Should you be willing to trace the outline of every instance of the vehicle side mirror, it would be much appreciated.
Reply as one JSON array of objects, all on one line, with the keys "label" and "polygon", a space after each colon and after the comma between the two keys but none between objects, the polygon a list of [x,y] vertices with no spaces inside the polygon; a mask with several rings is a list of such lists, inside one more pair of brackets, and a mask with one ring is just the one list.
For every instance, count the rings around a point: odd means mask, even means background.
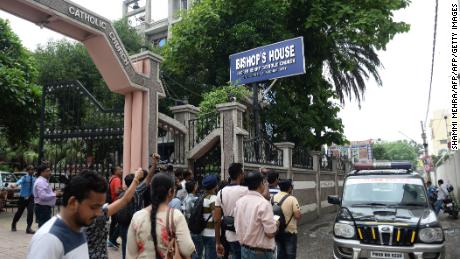
[{"label": "vehicle side mirror", "polygon": [[329,204],[340,205],[341,203],[341,198],[339,196],[335,195],[328,195],[328,202]]}]

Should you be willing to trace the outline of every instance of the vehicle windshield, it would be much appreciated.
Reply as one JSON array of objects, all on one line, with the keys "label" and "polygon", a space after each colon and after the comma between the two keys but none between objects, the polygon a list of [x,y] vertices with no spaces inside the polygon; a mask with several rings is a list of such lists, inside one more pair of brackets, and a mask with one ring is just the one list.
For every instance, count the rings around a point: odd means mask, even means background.
[{"label": "vehicle windshield", "polygon": [[17,181],[15,176],[13,174],[7,173],[3,173],[1,174],[2,180],[2,182],[7,183],[11,182],[15,182]]},{"label": "vehicle windshield", "polygon": [[420,206],[427,207],[427,199],[423,183],[420,179],[410,178],[411,179],[399,178],[394,179],[388,178],[379,178],[367,179],[364,178],[360,179],[348,179],[345,184],[342,205],[347,207],[360,206]]}]

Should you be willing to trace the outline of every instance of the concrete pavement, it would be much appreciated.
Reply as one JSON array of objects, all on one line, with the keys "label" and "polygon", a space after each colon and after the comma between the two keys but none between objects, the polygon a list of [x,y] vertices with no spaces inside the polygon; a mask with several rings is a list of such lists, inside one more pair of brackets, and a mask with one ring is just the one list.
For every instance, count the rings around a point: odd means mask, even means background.
[{"label": "concrete pavement", "polygon": [[[11,259],[22,259],[26,257],[28,245],[32,236],[32,235],[25,233],[26,225],[26,212],[25,210],[20,220],[17,225],[17,232],[10,232],[12,219],[14,215],[15,210],[9,209],[8,208],[7,212],[0,213],[0,258]],[[115,250],[112,248],[108,248],[109,252],[109,259],[121,259],[121,250]],[[37,228],[37,224],[34,223],[33,228],[35,231]]]}]

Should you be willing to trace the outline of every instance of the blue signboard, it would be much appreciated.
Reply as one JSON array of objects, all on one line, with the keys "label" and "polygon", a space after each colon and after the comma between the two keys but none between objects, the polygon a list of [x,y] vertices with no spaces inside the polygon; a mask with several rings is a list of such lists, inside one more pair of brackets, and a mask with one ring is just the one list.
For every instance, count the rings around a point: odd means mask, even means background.
[{"label": "blue signboard", "polygon": [[304,48],[303,37],[298,37],[268,45],[242,52],[230,55],[230,80],[234,85],[239,85],[279,78],[291,76],[305,73]]}]

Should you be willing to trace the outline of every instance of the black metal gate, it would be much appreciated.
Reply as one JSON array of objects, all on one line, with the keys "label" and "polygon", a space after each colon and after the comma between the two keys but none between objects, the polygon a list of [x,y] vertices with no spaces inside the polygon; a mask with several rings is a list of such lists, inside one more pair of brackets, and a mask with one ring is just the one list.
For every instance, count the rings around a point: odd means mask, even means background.
[{"label": "black metal gate", "polygon": [[39,161],[47,161],[51,167],[55,178],[50,180],[61,183],[64,175],[69,178],[85,169],[92,169],[106,176],[110,175],[110,167],[122,164],[123,136],[123,109],[105,109],[79,81],[69,81],[43,87],[40,128]]},{"label": "black metal gate", "polygon": [[[220,178],[221,166],[221,146],[219,141],[208,153],[203,156],[195,161],[194,162],[194,171],[195,179],[201,183],[202,178],[207,175],[214,174]],[[225,179],[220,179],[223,180]]]}]

